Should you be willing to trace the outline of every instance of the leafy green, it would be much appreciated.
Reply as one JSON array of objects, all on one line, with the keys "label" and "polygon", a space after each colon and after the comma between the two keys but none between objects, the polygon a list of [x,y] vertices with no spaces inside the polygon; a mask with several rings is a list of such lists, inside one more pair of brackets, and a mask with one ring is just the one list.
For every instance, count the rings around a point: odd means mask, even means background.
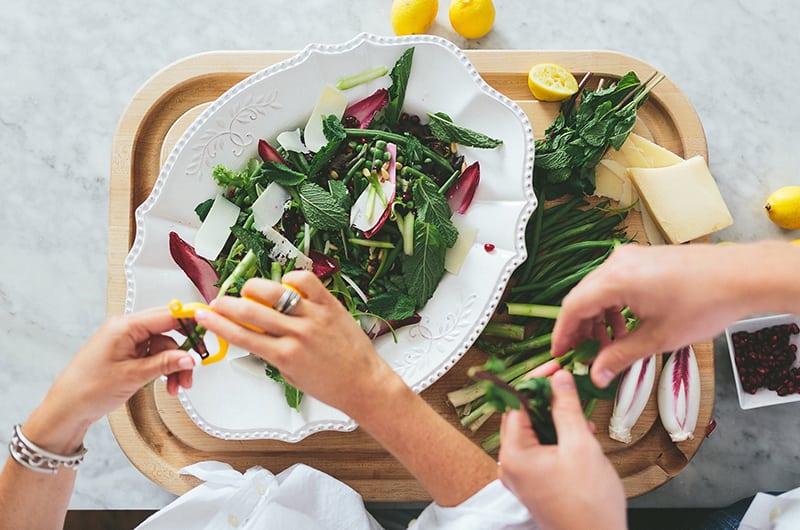
[{"label": "leafy green", "polygon": [[406,136],[405,157],[405,164],[413,166],[423,161],[423,148],[422,144],[417,137],[410,134]]},{"label": "leafy green", "polygon": [[263,166],[263,174],[268,180],[276,182],[281,185],[286,186],[295,186],[301,183],[307,179],[307,175],[303,173],[294,170],[283,164],[269,161],[271,162],[265,162]]},{"label": "leafy green", "polygon": [[402,111],[406,90],[413,60],[414,47],[410,47],[398,58],[390,73],[392,83],[388,90],[389,101],[384,111],[385,121],[389,126],[393,126],[397,124]]},{"label": "leafy green", "polygon": [[344,127],[339,119],[334,115],[328,115],[323,120],[323,134],[328,142],[339,142],[345,139],[346,135]]},{"label": "leafy green", "polygon": [[554,199],[568,193],[576,195],[593,194],[595,187],[595,167],[610,146],[618,150],[628,137],[636,122],[636,111],[644,102],[649,92],[655,84],[649,86],[643,85],[634,72],[628,72],[616,84],[600,90],[584,90],[563,103],[558,117],[547,129],[544,137],[536,142],[534,178],[537,188],[546,190],[548,199]]},{"label": "leafy green", "polygon": [[277,368],[267,363],[265,370],[266,375],[271,379],[284,387],[284,394],[287,404],[292,408],[299,411],[299,406],[304,394],[303,392],[287,382]]},{"label": "leafy green", "polygon": [[271,269],[272,260],[269,255],[270,252],[274,246],[273,242],[263,237],[259,232],[243,228],[239,226],[232,226],[231,231],[238,240],[245,248],[248,252],[253,252],[256,258],[257,267],[260,273],[265,277],[269,277]]},{"label": "leafy green", "polygon": [[214,197],[202,202],[195,207],[195,211],[199,218],[201,222],[205,220],[214,202]]},{"label": "leafy green", "polygon": [[352,204],[352,198],[349,193],[346,184],[339,180],[329,180],[328,183],[331,195],[338,204],[346,211],[350,211]]},{"label": "leafy green", "polygon": [[502,140],[495,139],[476,131],[454,124],[449,116],[443,113],[428,113],[431,132],[437,139],[449,143],[454,142],[461,145],[469,146],[479,148],[494,148],[502,144]]},{"label": "leafy green", "polygon": [[405,293],[396,291],[381,294],[371,297],[367,302],[367,310],[372,313],[386,320],[401,320],[409,317],[414,314],[416,307],[415,299]]},{"label": "leafy green", "polygon": [[303,213],[308,224],[320,230],[335,230],[346,227],[349,222],[348,212],[342,206],[333,196],[317,184],[310,182],[304,182],[297,191]]},{"label": "leafy green", "polygon": [[446,199],[438,190],[438,186],[429,178],[420,177],[415,182],[412,188],[412,194],[414,202],[417,208],[418,220],[434,225],[448,248],[455,244],[459,232],[451,220],[452,212]]},{"label": "leafy green", "polygon": [[434,224],[415,220],[414,250],[413,255],[404,255],[402,261],[403,277],[408,288],[408,292],[416,301],[418,307],[424,306],[435,290],[444,273],[445,255],[446,247],[438,230]]},{"label": "leafy green", "polygon": [[313,157],[311,161],[308,173],[310,178],[312,179],[316,178],[321,171],[328,165],[337,153],[342,143],[342,140],[334,140],[322,147]]},{"label": "leafy green", "polygon": [[212,171],[212,175],[215,181],[222,187],[247,188],[254,184],[258,176],[262,166],[261,162],[255,159],[250,159],[240,171],[235,172],[221,165],[216,165]]}]

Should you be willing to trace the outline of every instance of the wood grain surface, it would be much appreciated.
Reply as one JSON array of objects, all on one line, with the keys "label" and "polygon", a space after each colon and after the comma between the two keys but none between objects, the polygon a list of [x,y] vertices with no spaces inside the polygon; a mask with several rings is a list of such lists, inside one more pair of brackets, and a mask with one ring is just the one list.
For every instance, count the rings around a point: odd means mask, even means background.
[{"label": "wood grain surface", "polygon": [[[168,395],[160,381],[143,389],[109,417],[114,436],[129,459],[147,477],[177,495],[196,485],[198,480],[178,475],[180,467],[203,460],[222,460],[241,470],[258,464],[276,473],[300,461],[333,475],[358,491],[366,501],[422,501],[430,498],[417,481],[360,428],[351,433],[319,432],[294,445],[274,440],[226,441],[212,437],[195,426],[176,399]],[[121,118],[114,138],[111,167],[107,313],[120,315],[124,310],[126,283],[122,264],[134,239],[134,209],[146,199],[173,144],[205,107],[232,85],[260,69],[292,56],[295,52],[213,52],[189,57],[163,69],[145,83],[132,99]],[[593,416],[601,444],[622,478],[628,497],[640,495],[657,487],[681,471],[698,450],[713,412],[714,386],[713,348],[710,341],[694,344],[701,375],[701,408],[694,440],[674,444],[658,421],[654,394],[634,433],[634,442],[628,446],[609,439],[606,433],[611,404],[600,402]],[[631,70],[646,79],[655,69],[633,57],[604,51],[506,51],[482,50],[465,52],[488,83],[518,103],[528,115],[538,138],[557,114],[559,105],[533,101],[525,81],[531,64],[557,61],[579,76],[590,70],[596,79],[618,77]],[[685,158],[697,155],[708,156],[704,131],[691,104],[676,85],[665,78],[640,110],[636,132]],[[486,355],[472,348],[443,378],[422,393],[428,403],[460,430],[455,413],[445,400],[446,393],[468,384],[466,372],[470,366],[483,363]],[[476,443],[498,428],[496,417],[475,433],[464,431]],[[643,234],[638,214],[632,214],[626,222],[629,233]]]}]

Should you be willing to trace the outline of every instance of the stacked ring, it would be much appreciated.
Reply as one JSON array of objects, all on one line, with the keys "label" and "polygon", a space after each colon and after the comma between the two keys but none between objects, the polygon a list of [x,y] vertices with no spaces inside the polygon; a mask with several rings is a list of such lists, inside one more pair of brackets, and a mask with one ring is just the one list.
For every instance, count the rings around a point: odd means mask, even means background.
[{"label": "stacked ring", "polygon": [[286,287],[280,298],[278,300],[272,307],[277,311],[283,314],[289,315],[295,308],[301,299],[301,297],[292,287]]}]

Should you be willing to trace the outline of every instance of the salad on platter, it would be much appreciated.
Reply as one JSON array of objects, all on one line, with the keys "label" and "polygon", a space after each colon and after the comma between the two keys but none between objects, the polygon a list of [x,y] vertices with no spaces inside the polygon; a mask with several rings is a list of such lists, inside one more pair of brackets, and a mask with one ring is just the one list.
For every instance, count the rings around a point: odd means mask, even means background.
[{"label": "salad on platter", "polygon": [[[459,153],[459,146],[494,149],[503,141],[458,125],[449,116],[434,109],[422,116],[404,111],[404,99],[413,64],[414,47],[408,47],[389,71],[384,65],[340,79],[335,87],[325,86],[304,125],[279,133],[273,141],[258,140],[258,155],[239,167],[215,166],[211,174],[219,191],[196,206],[195,212],[202,223],[191,245],[175,232],[169,233],[170,254],[207,301],[223,295],[237,296],[246,280],[257,276],[278,281],[290,269],[312,270],[373,338],[420,320],[419,312],[433,295],[446,270],[456,275],[467,252],[475,240],[475,229],[458,227],[453,215],[467,212],[480,181],[480,163]],[[350,103],[346,93],[349,89],[388,74],[392,83],[359,100]],[[286,382],[275,367],[267,365],[265,374],[283,386],[288,405],[298,409],[303,394]]]}]

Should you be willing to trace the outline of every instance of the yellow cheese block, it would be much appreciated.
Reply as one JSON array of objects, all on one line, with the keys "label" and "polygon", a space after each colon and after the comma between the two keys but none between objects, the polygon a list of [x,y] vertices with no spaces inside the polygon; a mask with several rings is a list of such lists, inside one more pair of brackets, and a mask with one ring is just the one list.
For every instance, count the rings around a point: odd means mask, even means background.
[{"label": "yellow cheese block", "polygon": [[627,143],[635,146],[639,152],[646,161],[647,165],[639,166],[632,164],[626,167],[665,167],[682,162],[682,158],[668,150],[635,134],[630,134],[628,140],[623,145],[623,149]]},{"label": "yellow cheese block", "polygon": [[700,155],[673,165],[660,168],[629,168],[628,173],[639,194],[640,198],[665,237],[670,243],[679,244],[704,236],[733,224],[733,220],[704,159]]}]

